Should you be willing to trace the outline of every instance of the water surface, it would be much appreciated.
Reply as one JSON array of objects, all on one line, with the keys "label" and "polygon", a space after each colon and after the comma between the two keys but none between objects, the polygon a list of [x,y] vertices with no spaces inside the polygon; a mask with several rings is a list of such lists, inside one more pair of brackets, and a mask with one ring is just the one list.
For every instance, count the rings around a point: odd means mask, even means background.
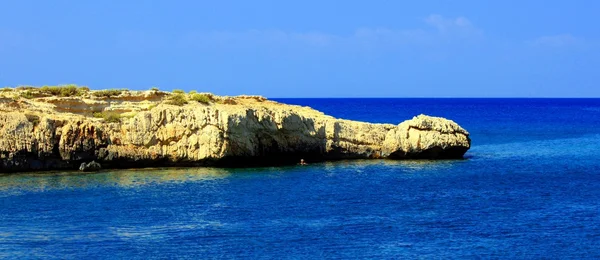
[{"label": "water surface", "polygon": [[162,258],[265,258],[274,259],[355,258],[411,258],[434,259],[463,258],[600,258],[600,163],[596,157],[600,152],[600,99],[292,99],[285,102],[311,106],[337,117],[375,122],[398,123],[420,113],[447,117],[462,125],[471,133],[473,145],[465,160],[443,161],[346,161],[287,167],[243,169],[182,168],[105,171],[93,174],[69,172],[32,173],[0,176],[0,257],[7,258]]}]

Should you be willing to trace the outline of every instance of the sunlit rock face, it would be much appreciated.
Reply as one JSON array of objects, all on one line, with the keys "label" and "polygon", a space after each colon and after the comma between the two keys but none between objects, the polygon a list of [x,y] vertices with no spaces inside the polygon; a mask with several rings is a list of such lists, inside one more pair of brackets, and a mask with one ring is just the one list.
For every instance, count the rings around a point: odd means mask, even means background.
[{"label": "sunlit rock face", "polygon": [[[333,118],[311,108],[278,103],[254,96],[224,97],[210,96],[211,101],[207,103],[193,102],[180,106],[166,104],[170,94],[163,92],[132,92],[111,98],[95,98],[91,96],[61,98],[57,97],[23,98],[0,98],[0,172],[58,169],[77,169],[82,162],[97,161],[105,168],[143,167],[154,166],[211,166],[236,167],[293,164],[302,158],[308,161],[381,158],[396,159],[460,159],[470,147],[469,133],[453,121],[442,118],[420,115],[397,125],[387,124],[374,124]],[[116,112],[120,118],[113,120],[93,117],[95,112]]]}]

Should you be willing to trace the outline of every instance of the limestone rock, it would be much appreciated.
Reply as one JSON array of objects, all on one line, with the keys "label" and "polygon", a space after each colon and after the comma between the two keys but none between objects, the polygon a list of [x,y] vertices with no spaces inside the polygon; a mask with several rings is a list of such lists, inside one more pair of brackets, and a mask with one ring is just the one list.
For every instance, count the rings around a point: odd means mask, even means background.
[{"label": "limestone rock", "polygon": [[447,158],[460,158],[470,147],[469,133],[453,121],[438,117],[434,117],[423,115],[419,115],[398,125],[398,127],[387,134],[385,142],[383,144],[383,150],[386,151],[390,158],[430,158],[434,159],[438,158],[442,159]]},{"label": "limestone rock", "polygon": [[[461,158],[470,147],[469,133],[453,121],[442,118],[420,115],[398,125],[369,123],[337,119],[307,107],[282,104],[254,96],[232,97],[212,97],[214,101],[208,105],[195,102],[182,106],[167,105],[164,101],[169,95],[141,92],[136,95],[132,94],[122,95],[116,98],[71,97],[67,98],[51,97],[28,99],[3,99],[0,103],[0,172],[54,169],[75,169],[83,162],[97,161],[107,168],[158,166],[221,166],[230,167],[258,165],[296,164],[301,157],[310,162],[323,160],[385,158],[393,159],[424,158],[434,159]],[[93,111],[119,111],[128,116],[112,123],[90,116]]]}]

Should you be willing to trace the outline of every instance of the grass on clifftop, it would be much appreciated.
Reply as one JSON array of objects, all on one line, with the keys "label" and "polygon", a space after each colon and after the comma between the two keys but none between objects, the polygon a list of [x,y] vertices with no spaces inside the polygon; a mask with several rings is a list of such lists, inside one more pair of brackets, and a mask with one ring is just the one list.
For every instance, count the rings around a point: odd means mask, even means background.
[{"label": "grass on clifftop", "polygon": [[29,90],[26,91],[21,93],[20,96],[24,98],[29,99],[34,98],[35,96],[33,92]]},{"label": "grass on clifftop", "polygon": [[93,92],[92,94],[97,97],[102,97],[109,98],[114,96],[118,96],[124,92],[130,91],[126,89],[109,89],[107,90],[101,90]]},{"label": "grass on clifftop", "polygon": [[[15,88],[7,87],[0,89],[0,95],[4,97],[8,97],[16,100],[20,98],[31,99],[47,97],[63,97],[110,98],[117,97],[125,93],[127,93],[131,90],[125,89],[90,90],[88,86],[80,86],[73,84],[66,85],[48,86],[37,87],[33,86],[19,86]],[[187,93],[183,90],[179,89],[173,89],[169,95],[169,91],[161,91],[155,86],[150,89],[154,101],[158,97],[167,104],[179,106],[185,105],[191,102],[197,102],[207,105],[211,103],[224,104],[237,104],[236,98],[240,98],[244,99],[253,98],[262,102],[264,98],[257,96],[248,96],[244,95],[237,97],[221,97],[215,96],[209,93],[199,93],[195,90],[192,90]],[[162,98],[166,96],[166,100]],[[148,95],[146,94],[138,94],[141,95]]]},{"label": "grass on clifftop", "polygon": [[204,104],[209,104],[212,100],[211,96],[208,94],[202,94],[196,93],[198,92],[194,90],[190,91],[188,95],[187,96],[183,90],[176,89],[171,92],[174,94],[170,96],[166,103],[172,105],[182,106],[189,103],[191,101],[195,101]]},{"label": "grass on clifftop", "polygon": [[198,103],[208,104],[212,101],[211,100],[210,96],[203,94],[191,93],[190,96],[190,100],[200,102]]},{"label": "grass on clifftop", "polygon": [[[14,89],[24,91],[19,94],[22,98],[27,98],[29,99],[37,97],[50,96],[67,97],[82,96],[91,90],[86,86],[78,86],[74,84],[67,84],[69,85],[47,86],[38,87],[28,86],[20,86]],[[13,89],[7,87],[2,90],[2,92],[6,92],[13,91]]]},{"label": "grass on clifftop", "polygon": [[52,86],[44,86],[38,89],[39,93],[55,96],[64,97],[81,96],[90,91],[90,89],[89,88],[85,86],[79,87],[78,86],[73,84],[68,84],[70,85]]},{"label": "grass on clifftop", "polygon": [[188,102],[188,101],[185,95],[185,94],[180,93],[170,96],[166,103],[171,105],[182,106],[189,103]]}]

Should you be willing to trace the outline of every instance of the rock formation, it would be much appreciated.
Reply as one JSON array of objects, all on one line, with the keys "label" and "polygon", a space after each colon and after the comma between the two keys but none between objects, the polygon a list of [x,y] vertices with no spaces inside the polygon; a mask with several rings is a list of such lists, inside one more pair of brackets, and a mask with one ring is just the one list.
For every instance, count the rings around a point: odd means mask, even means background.
[{"label": "rock formation", "polygon": [[[369,158],[384,158],[395,159],[418,158],[441,159],[461,158],[470,147],[469,133],[451,120],[421,115],[397,125],[387,124],[376,124],[338,119],[307,107],[282,104],[254,96],[220,97],[204,94],[210,101],[202,103],[194,101],[186,94],[178,94],[190,101],[180,106],[167,104],[174,94],[157,91],[127,91],[115,96],[98,97],[88,93],[75,97],[35,96],[27,98],[20,97],[25,90],[3,91],[4,97],[0,96],[0,172],[58,169],[77,169],[81,163],[95,161],[108,168],[162,166],[214,166],[233,167],[290,164],[297,163],[301,157],[310,162],[326,160]],[[112,113],[117,117],[103,116]]]},{"label": "rock formation", "polygon": [[100,164],[94,161],[91,162],[87,163],[84,163],[86,162],[80,164],[79,170],[82,171],[86,172],[97,171],[101,170],[101,168],[102,168]]}]

